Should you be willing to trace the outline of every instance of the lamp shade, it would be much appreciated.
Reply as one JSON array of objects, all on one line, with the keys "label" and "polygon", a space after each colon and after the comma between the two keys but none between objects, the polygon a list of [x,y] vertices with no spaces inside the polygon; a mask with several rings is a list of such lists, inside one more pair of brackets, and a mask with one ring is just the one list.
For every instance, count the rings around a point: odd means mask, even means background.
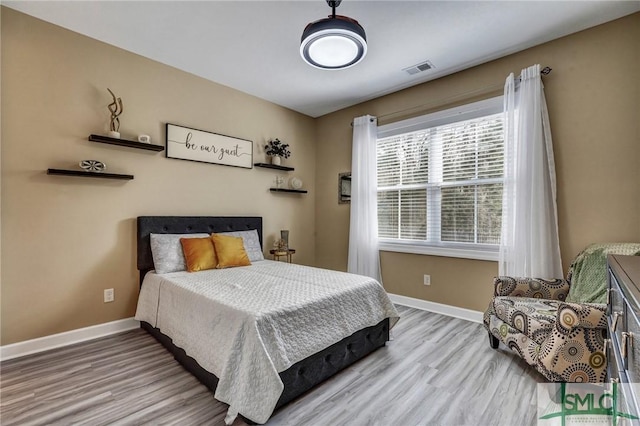
[{"label": "lamp shade", "polygon": [[366,35],[363,27],[355,20],[341,15],[334,15],[308,24],[304,30],[301,39],[300,54],[307,63],[317,68],[324,69],[343,69],[355,65],[363,59],[367,51]]}]

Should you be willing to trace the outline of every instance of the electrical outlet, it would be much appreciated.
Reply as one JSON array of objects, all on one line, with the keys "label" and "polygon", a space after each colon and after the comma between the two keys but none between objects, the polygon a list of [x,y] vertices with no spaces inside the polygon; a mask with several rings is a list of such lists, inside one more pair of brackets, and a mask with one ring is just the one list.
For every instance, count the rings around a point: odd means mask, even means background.
[{"label": "electrical outlet", "polygon": [[425,273],[424,278],[424,285],[428,285],[427,286],[431,284],[430,275],[426,275]]},{"label": "electrical outlet", "polygon": [[112,288],[108,289],[104,289],[104,303],[113,302],[114,300],[114,289]]}]

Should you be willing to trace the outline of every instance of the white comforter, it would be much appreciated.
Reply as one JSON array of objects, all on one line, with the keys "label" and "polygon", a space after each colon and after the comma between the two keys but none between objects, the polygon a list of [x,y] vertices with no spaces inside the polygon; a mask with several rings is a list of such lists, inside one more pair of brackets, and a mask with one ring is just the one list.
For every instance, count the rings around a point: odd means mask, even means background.
[{"label": "white comforter", "polygon": [[385,318],[391,318],[390,327],[397,322],[399,316],[380,283],[368,277],[280,262],[263,260],[246,267],[203,271],[195,273],[178,272],[159,275],[154,273],[147,274],[142,286],[135,318],[149,323],[170,337],[203,367],[220,378],[214,397],[230,405],[226,420],[228,424],[240,413],[249,419],[264,424],[271,415],[284,387],[278,374],[297,362],[339,341],[360,329],[376,324]]}]

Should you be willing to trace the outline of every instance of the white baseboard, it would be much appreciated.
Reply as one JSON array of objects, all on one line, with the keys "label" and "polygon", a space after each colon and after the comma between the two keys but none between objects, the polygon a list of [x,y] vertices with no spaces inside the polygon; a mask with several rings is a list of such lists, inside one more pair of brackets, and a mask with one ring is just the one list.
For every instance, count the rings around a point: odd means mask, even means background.
[{"label": "white baseboard", "polygon": [[481,312],[459,307],[423,300],[395,294],[389,294],[389,297],[393,303],[418,309],[445,315],[461,319],[478,323],[482,323],[483,319],[483,313]]},{"label": "white baseboard", "polygon": [[[141,327],[140,323],[133,318],[128,318],[111,322],[83,328],[12,344],[0,346],[0,360],[3,361],[52,349],[86,341]],[[478,323],[482,323],[483,312],[481,312],[400,295],[389,294],[391,302],[418,309],[441,314]]]},{"label": "white baseboard", "polygon": [[86,341],[133,329],[140,327],[140,322],[132,318],[128,318],[74,330],[16,343],[2,346],[0,346],[0,360],[3,361],[56,348]]}]

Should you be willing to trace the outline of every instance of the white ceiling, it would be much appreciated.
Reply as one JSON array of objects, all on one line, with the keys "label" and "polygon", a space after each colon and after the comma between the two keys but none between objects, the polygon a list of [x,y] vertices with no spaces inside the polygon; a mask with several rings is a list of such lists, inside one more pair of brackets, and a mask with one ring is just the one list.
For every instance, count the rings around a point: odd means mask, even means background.
[{"label": "white ceiling", "polygon": [[[360,64],[345,70],[322,71],[307,65],[299,55],[300,36],[306,24],[328,16],[331,11],[324,0],[268,1],[3,1],[2,4],[44,20],[152,59],[314,117],[449,74],[639,11],[640,1],[408,1],[394,0],[378,1],[344,0],[336,12],[358,20],[365,29],[369,46],[367,56]],[[411,76],[401,70],[427,60],[432,61],[435,69]]]}]

